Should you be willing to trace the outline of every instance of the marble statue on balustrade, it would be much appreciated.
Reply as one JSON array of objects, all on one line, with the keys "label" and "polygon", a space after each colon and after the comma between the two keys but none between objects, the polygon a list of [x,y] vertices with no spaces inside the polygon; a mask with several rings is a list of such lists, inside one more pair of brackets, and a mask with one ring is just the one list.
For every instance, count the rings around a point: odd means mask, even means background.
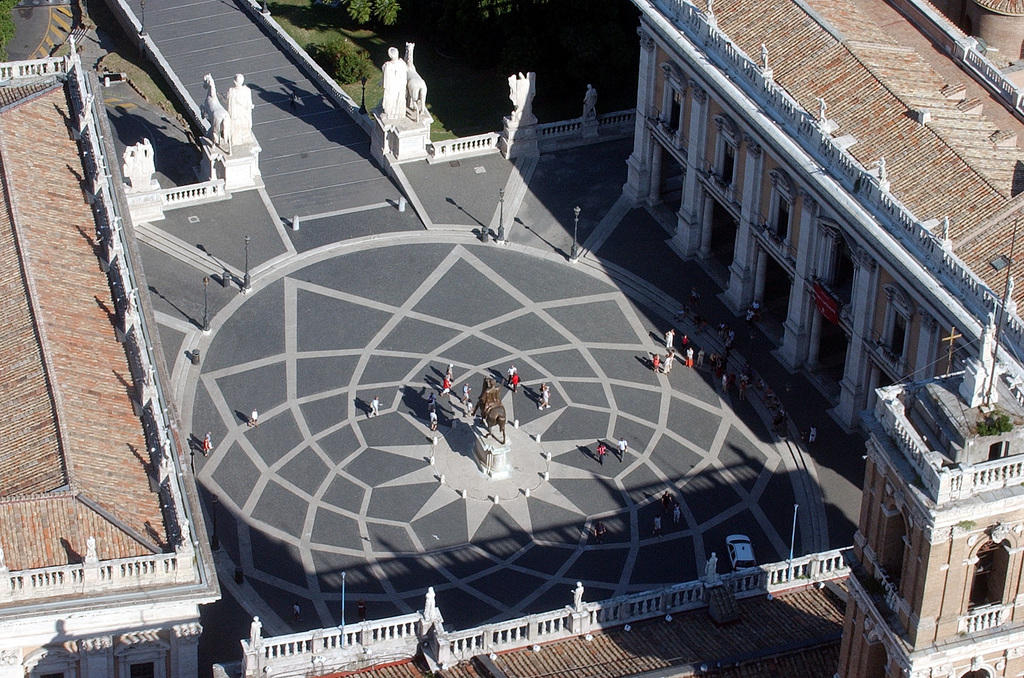
[{"label": "marble statue on balustrade", "polygon": [[426,83],[416,70],[413,58],[415,44],[407,41],[405,60],[407,67],[407,79],[406,92],[408,113],[417,124],[426,113],[426,106],[425,101],[427,93]]},{"label": "marble statue on balustrade", "polygon": [[577,580],[575,588],[572,590],[573,596],[573,609],[578,612],[583,610],[583,600],[584,588],[581,582]]},{"label": "marble statue on balustrade", "polygon": [[510,90],[509,98],[513,104],[513,110],[509,116],[510,122],[523,126],[535,124],[537,119],[532,110],[532,104],[536,90],[536,74],[532,71],[525,75],[521,72],[508,77],[508,82]]},{"label": "marble statue on balustrade", "polygon": [[155,171],[155,162],[154,151],[150,141],[146,138],[132,146],[127,147],[123,154],[122,175],[128,182],[128,192],[137,192],[159,190],[159,185],[154,177]]},{"label": "marble statue on balustrade", "polygon": [[258,616],[254,616],[250,628],[250,634],[249,641],[251,650],[262,646],[262,623]]},{"label": "marble statue on balustrade", "polygon": [[596,106],[598,95],[597,91],[591,84],[587,84],[583,104],[582,119],[586,121],[596,119]]},{"label": "marble statue on balustrade", "polygon": [[221,103],[217,94],[215,82],[211,74],[207,73],[203,78],[207,93],[206,97],[200,107],[200,113],[209,126],[207,136],[215,145],[220,146],[226,153],[231,153],[231,130],[232,126],[230,115]]},{"label": "marble statue on balustrade", "polygon": [[408,65],[400,56],[398,49],[391,46],[388,50],[389,60],[382,66],[383,82],[383,96],[381,104],[384,120],[398,120],[406,117],[407,111]]},{"label": "marble statue on balustrade", "polygon": [[244,84],[244,74],[236,74],[233,86],[227,90],[227,109],[230,120],[231,131],[230,136],[232,145],[241,145],[255,143],[252,131],[252,112],[254,107],[250,88]]},{"label": "marble statue on balustrade", "polygon": [[718,558],[716,553],[712,552],[706,563],[704,575],[704,579],[711,584],[717,582],[721,579],[717,570]]}]

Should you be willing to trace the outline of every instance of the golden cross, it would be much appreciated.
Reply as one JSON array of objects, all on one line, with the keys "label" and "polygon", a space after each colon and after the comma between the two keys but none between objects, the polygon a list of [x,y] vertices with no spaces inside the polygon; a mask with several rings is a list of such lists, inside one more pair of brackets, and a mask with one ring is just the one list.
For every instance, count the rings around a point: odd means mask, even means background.
[{"label": "golden cross", "polygon": [[947,375],[949,374],[951,367],[954,348],[954,343],[956,339],[962,338],[962,334],[957,332],[955,326],[951,326],[950,332],[949,336],[940,339],[940,342],[944,342],[948,343],[947,365],[945,373]]}]

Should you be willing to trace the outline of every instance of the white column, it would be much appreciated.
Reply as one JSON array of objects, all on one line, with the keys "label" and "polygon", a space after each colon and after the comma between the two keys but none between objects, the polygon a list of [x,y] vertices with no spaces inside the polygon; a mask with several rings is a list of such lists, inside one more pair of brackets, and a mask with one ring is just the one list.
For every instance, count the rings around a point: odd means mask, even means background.
[{"label": "white column", "polygon": [[820,339],[822,322],[824,321],[823,317],[813,306],[813,301],[809,298],[806,303],[810,304],[812,307],[810,311],[810,329],[807,350],[807,355],[805,365],[809,370],[813,370],[817,368],[820,348]]},{"label": "white column", "polygon": [[753,228],[760,210],[761,190],[763,166],[763,156],[761,146],[751,137],[745,134],[746,157],[744,167],[740,218],[737,227],[733,260],[730,266],[730,278],[726,297],[733,310],[747,308],[753,299],[752,268],[755,238]]},{"label": "white column", "polygon": [[661,203],[661,195],[662,169],[664,150],[658,140],[652,138],[652,146],[650,158],[649,192],[647,198],[647,203],[650,207]]},{"label": "white column", "polygon": [[198,675],[198,655],[197,651],[199,638],[203,627],[197,622],[175,625],[172,629],[170,655],[170,673],[169,678],[186,678]]},{"label": "white column", "polygon": [[[809,334],[811,320],[811,314],[818,315],[813,305],[810,290],[814,273],[815,256],[817,249],[817,227],[818,205],[806,192],[801,195],[801,212],[794,280],[791,287],[787,318],[784,323],[784,333],[782,345],[780,349],[780,359],[790,371],[799,368],[808,352]],[[817,357],[817,347],[813,350]]]},{"label": "white column", "polygon": [[926,309],[919,307],[918,312],[920,320],[917,347],[915,353],[914,380],[924,380],[945,369],[945,362],[940,365],[936,365],[936,350],[938,342],[938,322]]},{"label": "white column", "polygon": [[701,240],[701,222],[702,215],[700,201],[700,189],[698,177],[702,169],[707,131],[707,92],[694,81],[690,81],[691,105],[689,131],[689,145],[687,151],[687,164],[684,178],[681,205],[678,215],[678,227],[674,239],[685,256],[692,256],[698,252]]},{"label": "white column", "polygon": [[840,384],[840,403],[835,409],[835,415],[840,424],[852,428],[856,427],[858,415],[865,405],[864,395],[867,387],[868,369],[870,362],[866,346],[867,338],[870,333],[877,284],[878,266],[866,250],[858,248],[854,254],[855,264],[853,291],[851,302],[851,317],[853,324],[853,331],[847,351],[844,374]]},{"label": "white column", "polygon": [[648,154],[651,148],[651,135],[647,125],[647,120],[653,109],[652,100],[657,69],[654,62],[656,50],[654,40],[646,27],[642,25],[637,29],[641,47],[638,73],[637,104],[634,138],[634,149],[627,161],[627,179],[622,191],[634,204],[638,204],[648,192],[649,170]]},{"label": "white column", "polygon": [[113,640],[110,635],[87,638],[77,642],[81,659],[81,678],[110,678],[115,675],[113,657]]},{"label": "white column", "polygon": [[763,303],[764,291],[766,283],[766,274],[769,257],[768,253],[762,247],[756,247],[756,260],[754,280],[753,298],[759,302]]},{"label": "white column", "polygon": [[705,191],[702,191],[703,197],[703,205],[702,216],[696,230],[699,234],[700,242],[698,253],[699,258],[704,259],[710,257],[713,226],[713,222],[715,199]]}]

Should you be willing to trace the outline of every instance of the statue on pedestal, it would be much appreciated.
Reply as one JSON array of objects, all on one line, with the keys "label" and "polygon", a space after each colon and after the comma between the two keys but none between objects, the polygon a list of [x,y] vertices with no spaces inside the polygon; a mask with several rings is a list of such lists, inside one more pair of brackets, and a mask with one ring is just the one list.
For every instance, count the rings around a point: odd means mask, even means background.
[{"label": "statue on pedestal", "polygon": [[254,107],[250,88],[244,84],[244,74],[236,74],[233,86],[227,91],[227,110],[230,118],[231,126],[230,136],[232,144],[249,144],[255,141],[252,132],[252,111]]},{"label": "statue on pedestal", "polygon": [[384,92],[381,104],[384,118],[397,119],[404,118],[407,112],[408,65],[400,57],[398,49],[391,46],[388,50],[389,60],[382,67]]},{"label": "statue on pedestal", "polygon": [[204,77],[204,82],[207,89],[207,95],[200,109],[201,114],[210,126],[208,135],[215,145],[224,146],[230,154],[231,146],[231,119],[227,111],[220,102],[216,90],[216,86],[212,75],[208,73]]},{"label": "statue on pedestal", "polygon": [[532,112],[532,102],[535,94],[536,82],[536,75],[533,71],[525,75],[521,73],[515,74],[508,78],[510,93],[509,97],[514,107],[509,119],[513,123],[520,123],[525,125],[536,124],[536,118]]},{"label": "statue on pedestal", "polygon": [[144,191],[153,189],[155,168],[154,151],[149,139],[145,138],[140,142],[125,149],[123,156],[122,174],[128,181],[132,192]]},{"label": "statue on pedestal", "polygon": [[417,73],[413,61],[413,56],[415,44],[407,42],[406,47],[407,81],[406,90],[408,107],[415,121],[419,122],[421,117],[426,111],[425,99],[427,92],[427,87],[425,82],[421,76]]},{"label": "statue on pedestal", "polygon": [[262,624],[258,616],[254,616],[250,628],[250,649],[256,649],[262,646]]},{"label": "statue on pedestal", "polygon": [[712,551],[710,558],[707,560],[705,568],[705,578],[711,581],[717,581],[719,577],[717,570],[717,565],[718,559],[716,553]]},{"label": "statue on pedestal", "polygon": [[582,610],[584,588],[581,582],[577,580],[575,588],[572,590],[573,596],[573,609],[578,612]]},{"label": "statue on pedestal", "polygon": [[597,90],[590,84],[588,84],[586,90],[583,105],[582,119],[587,120],[596,119],[596,114]]},{"label": "statue on pedestal", "polygon": [[480,415],[488,434],[497,440],[497,436],[493,436],[491,429],[495,424],[499,427],[502,437],[500,442],[503,446],[507,439],[505,434],[506,412],[501,402],[501,391],[492,377],[485,377],[481,389],[481,393],[472,413],[474,417]]}]

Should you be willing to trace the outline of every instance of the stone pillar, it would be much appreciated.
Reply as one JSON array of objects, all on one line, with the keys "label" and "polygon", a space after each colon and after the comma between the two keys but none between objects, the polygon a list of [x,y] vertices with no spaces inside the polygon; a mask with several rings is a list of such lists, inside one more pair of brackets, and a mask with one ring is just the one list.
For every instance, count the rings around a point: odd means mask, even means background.
[{"label": "stone pillar", "polygon": [[171,632],[170,662],[170,676],[193,676],[198,675],[198,659],[197,650],[199,638],[203,627],[197,622],[174,625]]},{"label": "stone pillar", "polygon": [[649,188],[647,199],[648,206],[655,206],[661,202],[661,177],[664,151],[660,143],[656,140],[652,138],[652,147],[650,155],[650,165]]},{"label": "stone pillar", "polygon": [[110,635],[87,638],[78,641],[78,646],[81,657],[80,664],[81,678],[108,678],[115,675],[113,656],[113,640]]},{"label": "stone pillar", "polygon": [[702,169],[707,130],[707,93],[697,82],[690,80],[691,106],[686,167],[683,185],[681,205],[678,215],[678,228],[674,238],[678,246],[686,256],[692,256],[697,253],[701,237],[699,204],[701,191],[698,178]]},{"label": "stone pillar", "polygon": [[867,251],[859,247],[854,254],[855,268],[850,317],[853,323],[853,330],[846,356],[844,375],[840,383],[840,403],[835,409],[835,416],[841,425],[852,428],[856,425],[858,415],[864,406],[864,396],[870,361],[866,347],[867,339],[870,333],[877,282],[877,265]]},{"label": "stone pillar", "polygon": [[[812,320],[811,315],[819,316],[814,309],[811,293],[809,291],[812,285],[817,241],[816,237],[818,205],[807,193],[802,193],[801,212],[794,279],[791,287],[787,318],[784,323],[784,334],[780,354],[781,361],[790,371],[799,368],[808,352],[808,334]],[[814,351],[817,358],[817,346]],[[820,337],[820,323],[818,327]]]},{"label": "stone pillar", "polygon": [[705,191],[702,190],[703,202],[702,217],[696,229],[699,235],[699,241],[700,243],[698,253],[699,258],[706,259],[710,256],[713,227],[713,220],[715,199]]},{"label": "stone pillar", "polygon": [[924,308],[919,306],[918,311],[920,320],[917,347],[915,353],[914,380],[925,380],[944,369],[944,363],[939,366],[935,366],[937,343],[938,345],[938,321]]},{"label": "stone pillar", "polygon": [[755,268],[753,298],[759,302],[763,303],[764,291],[766,283],[766,274],[768,261],[770,256],[762,247],[757,247],[755,258],[756,263]]},{"label": "stone pillar", "polygon": [[760,146],[750,135],[745,135],[746,159],[744,165],[743,188],[740,217],[735,240],[733,261],[730,267],[729,287],[726,293],[727,300],[734,310],[746,308],[753,300],[752,268],[755,238],[754,229],[760,210],[761,189],[763,166],[763,154]]},{"label": "stone pillar", "polygon": [[635,118],[634,149],[627,161],[627,180],[623,188],[623,193],[634,205],[639,204],[643,197],[648,192],[649,174],[648,153],[651,145],[651,135],[646,123],[651,111],[654,86],[657,70],[654,63],[655,53],[655,43],[653,37],[642,24],[637,31],[641,46],[639,63],[637,97],[637,109]]},{"label": "stone pillar", "polygon": [[[822,315],[815,308],[810,309],[810,328],[805,365],[810,370],[817,369],[820,346],[821,325],[824,319]],[[808,303],[813,305],[813,301],[808,300]]]}]

